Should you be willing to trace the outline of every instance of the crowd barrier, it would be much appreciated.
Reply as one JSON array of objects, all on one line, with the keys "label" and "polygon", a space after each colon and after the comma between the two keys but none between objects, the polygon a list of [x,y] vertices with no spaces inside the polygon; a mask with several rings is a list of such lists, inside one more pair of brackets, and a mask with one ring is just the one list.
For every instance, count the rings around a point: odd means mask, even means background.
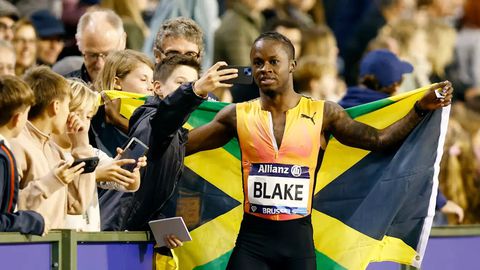
[{"label": "crowd barrier", "polygon": [[[67,230],[52,231],[44,237],[24,235],[17,233],[0,233],[0,269],[39,270],[49,269],[60,270],[128,270],[132,269],[139,270],[152,270],[153,239],[149,232],[106,232],[90,233]],[[421,270],[461,270],[477,269],[480,264],[480,226],[457,226],[453,227],[437,227],[432,229],[431,235]],[[387,262],[372,263],[367,270],[411,270],[415,268]]]}]

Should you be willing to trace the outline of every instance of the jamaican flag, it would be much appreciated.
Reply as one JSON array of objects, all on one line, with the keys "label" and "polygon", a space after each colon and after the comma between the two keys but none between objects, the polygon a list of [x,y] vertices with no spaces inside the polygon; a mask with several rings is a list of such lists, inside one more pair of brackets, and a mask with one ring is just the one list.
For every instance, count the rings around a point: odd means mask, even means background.
[{"label": "jamaican flag", "polygon": [[[391,261],[419,267],[423,258],[433,219],[438,182],[439,164],[441,159],[449,112],[449,107],[428,114],[398,149],[386,152],[372,152],[342,145],[334,138],[330,138],[317,178],[313,201],[312,219],[318,269],[365,269],[371,261]],[[243,213],[243,195],[240,166],[240,153],[238,142],[234,139],[222,148],[198,153],[185,159],[186,166],[178,193],[170,202],[170,215],[183,215],[194,239],[174,251],[178,257],[178,269],[215,270],[225,269],[235,243]],[[396,96],[351,108],[347,110],[352,118],[380,129],[390,125],[408,113],[416,100],[422,97],[428,88],[423,88]],[[217,112],[227,104],[205,101],[188,121],[187,128],[194,128],[211,121]]]}]

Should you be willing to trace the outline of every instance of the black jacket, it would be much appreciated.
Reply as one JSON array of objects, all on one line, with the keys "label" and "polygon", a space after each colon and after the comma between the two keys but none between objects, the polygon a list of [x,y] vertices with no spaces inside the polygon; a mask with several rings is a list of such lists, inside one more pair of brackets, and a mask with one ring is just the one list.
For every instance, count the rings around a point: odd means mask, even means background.
[{"label": "black jacket", "polygon": [[147,157],[148,165],[141,170],[141,184],[139,190],[134,193],[124,193],[112,190],[105,192],[100,199],[102,230],[143,230],[148,229],[148,221],[161,217],[162,208],[175,191],[183,170],[183,162],[185,155],[185,145],[187,141],[188,131],[182,127],[192,112],[204,101],[194,93],[190,83],[182,86],[166,98],[162,100],[157,97],[150,97],[146,103],[136,110],[130,119],[129,126],[129,137],[136,137],[149,146]]},{"label": "black jacket", "polygon": [[18,194],[18,184],[19,180],[14,157],[11,151],[7,148],[2,140],[0,140],[0,232],[20,232],[26,234],[32,234],[41,235],[44,230],[44,220],[42,216],[36,212],[32,211],[20,211],[14,212]]}]

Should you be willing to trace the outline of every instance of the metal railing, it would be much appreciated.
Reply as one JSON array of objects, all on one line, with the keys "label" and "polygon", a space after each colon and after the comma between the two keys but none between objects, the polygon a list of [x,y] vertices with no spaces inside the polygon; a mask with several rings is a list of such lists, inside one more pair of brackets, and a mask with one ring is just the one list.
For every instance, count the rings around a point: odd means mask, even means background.
[{"label": "metal railing", "polygon": [[[84,244],[92,244],[101,243],[105,244],[112,243],[145,243],[152,244],[154,240],[152,236],[149,232],[80,232],[69,230],[55,230],[42,237],[38,236],[24,235],[17,233],[0,233],[0,245],[14,245],[47,243],[51,246],[50,255],[51,269],[58,270],[77,270],[78,246]],[[436,227],[431,230],[431,238],[442,237],[459,237],[480,236],[480,226],[451,226],[449,227]],[[398,269],[405,270],[414,270],[414,267],[401,265]]]}]

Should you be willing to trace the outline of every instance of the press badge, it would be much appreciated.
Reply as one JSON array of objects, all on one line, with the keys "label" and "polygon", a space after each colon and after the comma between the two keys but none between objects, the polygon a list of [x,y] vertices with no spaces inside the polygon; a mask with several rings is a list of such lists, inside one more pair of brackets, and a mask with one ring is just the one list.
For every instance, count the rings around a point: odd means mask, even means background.
[{"label": "press badge", "polygon": [[249,212],[267,215],[288,214],[307,215],[307,210],[310,193],[310,181],[309,168],[305,166],[269,163],[257,163],[251,165],[251,169],[248,178],[248,200],[250,204]]}]

